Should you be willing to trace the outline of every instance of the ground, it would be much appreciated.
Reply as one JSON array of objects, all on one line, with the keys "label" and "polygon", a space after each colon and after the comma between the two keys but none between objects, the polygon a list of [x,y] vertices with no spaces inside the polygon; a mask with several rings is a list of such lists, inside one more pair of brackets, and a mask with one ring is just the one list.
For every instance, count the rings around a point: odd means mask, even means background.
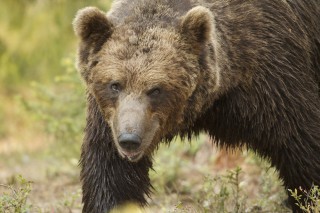
[{"label": "ground", "polygon": [[[268,164],[256,157],[250,152],[231,151],[220,150],[215,147],[207,136],[203,135],[192,143],[176,141],[169,146],[161,146],[155,157],[155,171],[151,172],[152,181],[156,191],[152,194],[147,212],[209,212],[213,209],[219,211],[233,212],[237,209],[241,212],[257,210],[271,212],[285,212],[289,211],[281,204],[285,197],[283,189],[273,169],[268,169]],[[51,143],[44,145],[36,141],[44,141],[45,135],[31,141],[26,141],[22,144],[13,140],[5,140],[0,142],[0,183],[8,185],[17,182],[15,178],[17,174],[21,174],[25,179],[32,182],[32,189],[28,199],[28,204],[32,204],[32,209],[42,212],[81,212],[81,193],[79,179],[79,170],[77,158],[64,159],[50,156],[47,151],[48,147],[53,148]],[[2,198],[8,189],[2,186],[0,190]],[[237,176],[237,167],[242,168]]]}]

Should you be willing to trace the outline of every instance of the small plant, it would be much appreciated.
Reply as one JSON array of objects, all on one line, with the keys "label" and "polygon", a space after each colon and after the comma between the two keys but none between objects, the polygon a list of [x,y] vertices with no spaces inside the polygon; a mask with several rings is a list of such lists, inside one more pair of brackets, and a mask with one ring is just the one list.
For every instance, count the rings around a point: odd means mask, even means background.
[{"label": "small plant", "polygon": [[200,195],[198,199],[201,204],[199,205],[203,206],[203,212],[212,212],[213,208],[217,212],[244,212],[245,206],[245,198],[241,192],[239,176],[241,172],[241,168],[236,168],[236,169],[229,171],[226,175],[218,176],[214,178],[208,177],[205,178],[204,183],[203,191]]},{"label": "small plant", "polygon": [[20,175],[18,175],[14,180],[15,184],[13,185],[0,184],[0,188],[1,187],[5,188],[7,192],[5,192],[1,195],[0,196],[0,212],[6,213],[7,212],[22,213],[29,212],[32,206],[29,204],[27,202],[28,197],[32,189],[32,185],[31,187],[32,182],[28,181],[25,179]]},{"label": "small plant", "polygon": [[303,194],[298,194],[298,190],[297,189],[291,190],[290,188],[289,191],[290,192],[292,197],[296,200],[297,203],[295,204],[302,210],[307,213],[316,213],[320,212],[320,190],[319,186],[315,185],[308,191],[301,188],[299,190]]},{"label": "small plant", "polygon": [[73,212],[72,210],[73,208],[77,207],[77,201],[81,196],[82,193],[80,189],[78,190],[77,191],[70,194],[66,195],[64,200],[63,200],[61,204],[62,208],[60,209],[64,210],[64,212],[72,213]]}]

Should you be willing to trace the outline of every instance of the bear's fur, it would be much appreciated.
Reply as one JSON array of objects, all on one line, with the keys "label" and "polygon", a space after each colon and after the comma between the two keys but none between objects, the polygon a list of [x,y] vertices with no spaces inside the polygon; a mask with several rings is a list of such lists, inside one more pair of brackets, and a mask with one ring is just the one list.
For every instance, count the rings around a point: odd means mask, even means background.
[{"label": "bear's fur", "polygon": [[[300,188],[308,190],[314,183],[320,186],[320,0],[246,0],[116,0],[107,14],[94,7],[89,7],[79,11],[73,23],[75,32],[80,38],[78,61],[78,68],[87,86],[88,96],[87,123],[81,157],[81,175],[83,194],[83,212],[103,213],[125,202],[137,202],[144,206],[151,187],[148,172],[152,165],[152,154],[161,141],[169,141],[175,136],[189,137],[204,132],[208,133],[219,145],[231,147],[240,147],[244,145],[269,160],[278,171],[287,189]],[[293,210],[299,212],[292,198],[288,198]]]}]

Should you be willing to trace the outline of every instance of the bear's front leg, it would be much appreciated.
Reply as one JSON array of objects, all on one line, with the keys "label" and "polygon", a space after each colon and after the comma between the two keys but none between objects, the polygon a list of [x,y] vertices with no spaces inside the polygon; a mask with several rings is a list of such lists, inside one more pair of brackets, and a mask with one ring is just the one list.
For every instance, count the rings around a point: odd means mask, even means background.
[{"label": "bear's front leg", "polygon": [[[307,124],[305,129],[300,129],[297,131],[301,132],[301,136],[292,136],[288,141],[285,146],[279,146],[277,150],[273,150],[271,157],[272,165],[275,165],[279,172],[280,176],[283,180],[288,193],[288,200],[293,212],[296,213],[300,213],[304,212],[296,203],[298,202],[293,198],[288,190],[296,190],[301,197],[300,201],[306,206],[310,204],[311,200],[305,196],[309,191],[313,185],[320,185],[320,160],[319,155],[320,151],[319,136],[319,132],[313,131],[307,132],[308,128]],[[316,123],[309,122],[312,127],[312,125],[316,126]]]},{"label": "bear's front leg", "polygon": [[82,168],[81,171],[81,176],[83,195],[82,201],[84,205],[83,210],[84,213],[103,213],[108,212],[115,207],[128,202],[134,202],[142,205],[146,204],[145,196],[149,195],[151,186],[148,172],[152,165],[151,161],[148,157],[144,157],[139,161],[134,163],[120,157],[117,152],[113,144],[111,133],[110,129],[102,117],[98,107],[94,99],[89,94],[88,99],[88,104],[87,125],[85,131],[84,144],[83,142],[80,164]]}]

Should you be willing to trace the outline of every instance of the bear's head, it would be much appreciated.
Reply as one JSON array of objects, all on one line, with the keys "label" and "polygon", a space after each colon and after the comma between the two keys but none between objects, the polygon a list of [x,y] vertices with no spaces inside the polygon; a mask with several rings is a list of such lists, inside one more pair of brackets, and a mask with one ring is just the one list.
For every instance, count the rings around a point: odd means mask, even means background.
[{"label": "bear's head", "polygon": [[88,7],[79,11],[73,23],[75,32],[80,39],[80,43],[78,59],[78,68],[87,86],[88,92],[93,95],[105,119],[112,131],[115,146],[122,157],[134,162],[139,160],[143,155],[150,155],[162,139],[171,137],[190,124],[190,115],[194,114],[193,111],[201,110],[201,103],[196,103],[196,99],[192,98],[196,92],[201,92],[200,86],[207,81],[202,73],[201,65],[207,56],[203,51],[211,40],[212,22],[212,16],[208,9],[199,6],[190,10],[173,26],[154,23],[146,26],[128,19],[120,24],[115,24],[105,13],[94,7]]}]

